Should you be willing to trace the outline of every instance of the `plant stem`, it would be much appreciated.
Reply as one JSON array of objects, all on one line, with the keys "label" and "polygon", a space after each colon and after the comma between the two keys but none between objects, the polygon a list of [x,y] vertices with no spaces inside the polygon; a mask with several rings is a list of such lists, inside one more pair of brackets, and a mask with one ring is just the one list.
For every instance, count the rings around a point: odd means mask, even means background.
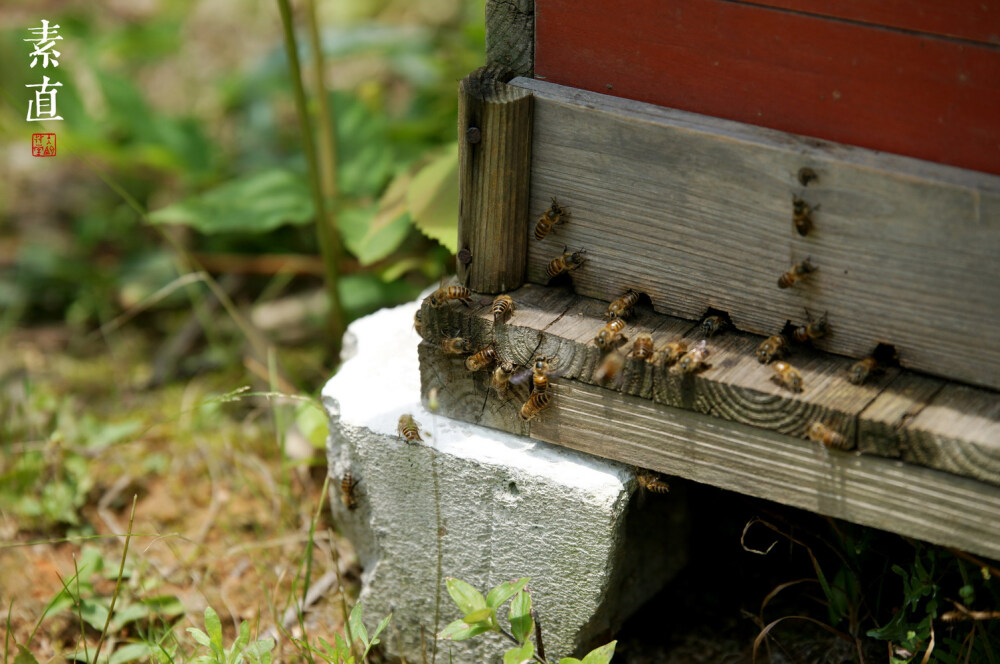
[{"label": "plant stem", "polygon": [[[518,646],[522,645],[512,634],[507,632],[497,624],[497,631]],[[532,656],[534,660],[540,664],[549,664],[548,660],[544,658],[544,655],[540,655],[537,651]]]},{"label": "plant stem", "polygon": [[137,500],[137,495],[134,495],[126,537],[115,587],[111,600],[106,621],[99,640],[95,648],[95,663],[100,656],[100,652],[103,644],[107,636],[107,632],[113,615],[116,602],[120,592],[125,563],[132,533],[135,511]]},{"label": "plant stem", "polygon": [[343,334],[346,328],[346,323],[338,289],[339,282],[338,257],[340,252],[339,239],[333,217],[327,214],[319,167],[313,142],[313,136],[299,62],[289,0],[277,0],[284,30],[286,51],[289,62],[289,69],[301,130],[303,148],[307,161],[316,214],[317,237],[325,268],[327,294],[330,301],[330,314],[327,322],[330,335],[330,351],[339,362]]}]

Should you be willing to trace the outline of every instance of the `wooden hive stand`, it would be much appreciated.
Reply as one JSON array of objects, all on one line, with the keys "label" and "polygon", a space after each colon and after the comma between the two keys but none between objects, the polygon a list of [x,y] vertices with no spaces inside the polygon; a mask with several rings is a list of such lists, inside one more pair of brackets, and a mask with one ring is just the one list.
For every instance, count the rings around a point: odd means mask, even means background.
[{"label": "wooden hive stand", "polygon": [[[765,123],[711,114],[717,95],[730,95],[734,72],[745,71],[743,106],[762,109],[776,77],[792,87],[795,79],[875,95],[866,76],[889,65],[882,50],[854,72],[824,64],[851,55],[825,50],[853,42],[828,35],[866,34],[877,15],[821,15],[805,0],[750,5],[714,0],[689,0],[684,17],[712,44],[709,16],[727,26],[754,25],[768,34],[814,35],[820,49],[790,73],[778,70],[779,55],[770,51],[752,62],[730,49],[705,67],[718,67],[721,92],[707,84],[671,71],[652,36],[637,49],[664,59],[641,64],[642,79],[626,64],[577,80],[589,58],[603,62],[618,46],[602,43],[596,56],[585,49],[586,21],[608,20],[606,1],[488,3],[488,65],[463,80],[460,90],[460,159],[459,283],[473,292],[470,306],[456,300],[422,307],[420,358],[423,391],[447,415],[631,464],[1000,559],[1000,188],[1000,116],[980,113],[977,99],[955,92],[949,152],[936,135],[902,149],[869,142],[863,129],[863,100],[851,99],[842,121],[803,137],[802,117],[829,112],[825,99],[778,118],[761,110]],[[965,59],[937,61],[932,71],[1000,72],[1000,47],[982,41],[974,25],[940,19],[945,35],[930,34],[930,26],[886,25],[901,52],[909,38],[946,51],[959,42]],[[763,339],[823,318],[828,322],[828,335],[792,345],[785,361],[800,373],[803,390],[790,391],[755,354]],[[689,373],[627,355],[636,337],[647,333],[658,350],[671,341],[708,344],[707,368]],[[594,342],[610,303],[630,290],[640,294],[634,314],[625,320],[621,365],[610,377],[600,375],[607,356]],[[537,357],[551,358],[550,406],[526,423],[518,416],[532,386],[529,368]],[[456,336],[469,340],[473,352],[492,347],[498,360],[479,372],[466,369],[467,356],[445,354],[443,341]],[[642,34],[675,34],[679,17],[649,8],[638,19]],[[534,228],[555,197],[567,212],[540,241]],[[853,363],[876,353],[881,367],[860,385],[847,380]],[[548,266],[561,255],[584,251],[579,268],[550,279]],[[975,83],[980,98],[1000,108],[1000,74]],[[494,389],[491,376],[501,361],[517,366],[509,389]],[[513,298],[514,314],[494,321],[493,296],[503,292]],[[814,269],[781,289],[778,278],[805,260]],[[686,98],[696,109],[676,104],[669,91],[687,84],[703,86]],[[708,315],[720,315],[729,325],[707,338],[700,322]],[[686,42],[672,51],[691,67],[699,44]],[[892,127],[905,134],[927,109],[917,109]],[[830,447],[807,437],[817,423],[826,427]],[[919,75],[906,75],[905,86],[921,86]],[[962,138],[970,133],[981,138],[978,148]]]}]

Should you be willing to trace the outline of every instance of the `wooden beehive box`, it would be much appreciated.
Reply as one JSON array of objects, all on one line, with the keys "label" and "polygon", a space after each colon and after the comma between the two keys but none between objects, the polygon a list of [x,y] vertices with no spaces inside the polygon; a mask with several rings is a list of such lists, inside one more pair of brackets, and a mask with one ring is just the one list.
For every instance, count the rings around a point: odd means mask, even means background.
[{"label": "wooden beehive box", "polygon": [[[443,413],[663,472],[1000,558],[1000,230],[1000,4],[956,2],[891,3],[784,0],[753,4],[715,0],[639,4],[624,11],[606,0],[487,3],[488,66],[463,80],[460,91],[460,166],[459,281],[477,293],[474,306],[423,307],[421,357],[424,394],[434,390]],[[709,339],[710,367],[692,375],[630,358],[612,381],[595,378],[604,356],[593,343],[608,304],[629,288],[645,296],[624,334],[650,333],[658,347],[671,339],[701,340],[700,320],[709,313],[727,315],[733,326]],[[463,357],[445,355],[439,342],[458,335],[522,367],[539,355],[558,358],[552,407],[527,424],[518,418],[528,385],[503,395],[490,390],[490,371],[468,372]],[[802,393],[784,389],[753,353],[762,339],[802,324],[826,315],[831,334],[793,349],[789,359],[805,380]],[[850,365],[878,349],[899,361],[859,386],[845,380]],[[555,196],[569,211],[567,220],[541,241],[532,237],[536,221]],[[584,265],[552,285],[545,268],[565,251],[586,251]],[[817,421],[842,435],[851,451],[831,450],[804,438]],[[510,292],[517,310],[509,320],[494,323],[489,303],[500,292]],[[787,289],[778,288],[778,276],[806,258],[817,269]],[[793,223],[795,201],[808,205],[810,223],[804,234]]]}]

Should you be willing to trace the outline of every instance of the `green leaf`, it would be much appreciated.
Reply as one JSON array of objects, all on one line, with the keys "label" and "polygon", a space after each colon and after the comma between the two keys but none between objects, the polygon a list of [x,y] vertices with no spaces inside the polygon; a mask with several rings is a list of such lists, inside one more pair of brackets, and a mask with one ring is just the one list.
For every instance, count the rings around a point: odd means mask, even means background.
[{"label": "green leaf", "polygon": [[98,599],[89,598],[81,600],[79,609],[82,619],[90,626],[99,631],[103,629],[107,621],[108,613],[108,607],[102,600]]},{"label": "green leaf", "polygon": [[211,648],[218,662],[225,662],[224,648],[221,622],[217,613],[210,605],[205,610],[204,615],[206,631],[210,639]]},{"label": "green leaf", "polygon": [[617,641],[613,641],[605,645],[597,648],[586,655],[582,661],[582,664],[608,664],[612,659],[615,649]]},{"label": "green leaf", "polygon": [[467,624],[461,619],[453,622],[438,634],[438,638],[447,640],[458,641],[464,640],[485,632],[494,630],[492,625],[486,622],[482,622],[471,625]]},{"label": "green leaf", "polygon": [[371,640],[366,647],[362,657],[366,657],[372,647],[379,643],[378,635],[386,628],[390,621],[393,613],[390,613],[380,622],[371,636]]},{"label": "green leaf", "polygon": [[529,641],[518,647],[513,648],[504,653],[503,660],[503,664],[523,664],[530,661],[534,653],[534,645]]},{"label": "green leaf", "polygon": [[150,647],[147,643],[131,643],[118,648],[114,651],[108,661],[108,664],[122,664],[150,657],[152,654]]},{"label": "green leaf", "polygon": [[249,623],[244,621],[240,623],[237,637],[228,652],[228,656],[227,660],[228,664],[236,664],[250,640]]},{"label": "green leaf", "polygon": [[481,608],[483,609],[478,609],[464,616],[463,619],[466,623],[471,624],[486,621],[493,615],[493,610],[489,608]]},{"label": "green leaf", "polygon": [[500,584],[489,591],[486,598],[486,603],[488,607],[495,609],[508,599],[512,597],[523,589],[531,579],[528,577],[524,577],[517,580]]},{"label": "green leaf", "polygon": [[450,250],[453,254],[457,253],[457,233],[459,202],[458,163],[458,147],[455,143],[448,146],[439,156],[432,160],[414,175],[407,192],[406,199],[410,215],[417,228],[428,237],[437,241]]},{"label": "green leaf", "polygon": [[17,644],[18,652],[14,659],[14,664],[38,664],[38,662],[34,655],[22,644]]},{"label": "green leaf", "polygon": [[531,598],[528,592],[522,590],[514,597],[510,607],[509,617],[512,634],[521,644],[525,643],[530,637],[534,629],[534,620],[531,614]]},{"label": "green leaf", "polygon": [[153,224],[186,224],[205,234],[229,232],[252,233],[266,233],[285,224],[301,225],[313,221],[315,214],[310,191],[304,176],[285,170],[270,170],[227,182],[217,187],[150,213],[148,217]]},{"label": "green leaf", "polygon": [[558,664],[581,664],[581,660],[571,657],[566,657],[559,660]]},{"label": "green leaf", "polygon": [[187,630],[191,635],[193,639],[201,645],[207,647],[211,647],[211,642],[207,634],[198,628],[192,627],[188,627]]},{"label": "green leaf", "polygon": [[410,217],[404,213],[379,228],[375,228],[373,220],[376,213],[373,205],[365,208],[345,208],[338,214],[337,223],[346,247],[356,257],[362,265],[367,265],[382,259],[397,249],[408,236],[411,225]]},{"label": "green leaf", "polygon": [[465,616],[475,611],[487,607],[486,601],[480,592],[469,584],[458,579],[450,577],[446,579],[446,586],[450,596]]},{"label": "green leaf", "polygon": [[142,620],[148,617],[151,613],[150,607],[142,603],[135,603],[117,607],[110,623],[109,630],[112,633],[118,632],[130,623]]},{"label": "green leaf", "polygon": [[352,609],[348,620],[353,638],[360,639],[366,646],[369,642],[368,634],[362,620],[363,616],[362,603],[359,601]]}]

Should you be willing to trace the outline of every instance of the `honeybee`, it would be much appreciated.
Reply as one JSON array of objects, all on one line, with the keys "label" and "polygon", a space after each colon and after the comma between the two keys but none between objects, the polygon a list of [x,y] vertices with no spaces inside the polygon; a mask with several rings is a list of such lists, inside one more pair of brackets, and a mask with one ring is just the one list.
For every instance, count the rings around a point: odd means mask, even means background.
[{"label": "honeybee", "polygon": [[600,363],[594,372],[594,378],[599,384],[603,384],[607,382],[617,382],[622,372],[625,362],[625,358],[618,350],[614,350],[605,354]]},{"label": "honeybee", "polygon": [[793,367],[789,364],[783,361],[777,361],[772,366],[775,373],[772,375],[771,380],[783,386],[793,392],[802,392],[804,388],[803,381],[800,373]]},{"label": "honeybee", "polygon": [[759,362],[766,364],[770,363],[773,359],[783,356],[787,351],[787,341],[783,335],[779,334],[767,338],[759,345],[756,351],[756,356]]},{"label": "honeybee", "polygon": [[806,236],[812,228],[811,209],[807,202],[793,195],[793,226],[800,236]]},{"label": "honeybee", "polygon": [[702,332],[706,337],[710,337],[724,328],[727,324],[723,317],[716,315],[706,317],[702,322],[701,327]]},{"label": "honeybee", "polygon": [[688,349],[686,341],[681,340],[666,343],[662,349],[656,352],[654,358],[654,362],[658,364],[664,364],[667,366],[672,366],[681,359]]},{"label": "honeybee", "polygon": [[827,322],[827,314],[826,312],[820,320],[813,320],[808,311],[806,311],[807,319],[807,324],[795,328],[792,333],[794,340],[800,343],[805,343],[811,340],[821,338],[829,334],[830,328]]},{"label": "honeybee", "polygon": [[654,348],[652,336],[648,334],[644,333],[636,336],[631,350],[628,355],[628,357],[651,361],[654,353]]},{"label": "honeybee", "polygon": [[468,371],[477,371],[485,369],[497,359],[497,353],[492,345],[484,348],[475,354],[466,359],[466,367]]},{"label": "honeybee", "polygon": [[400,436],[404,438],[409,442],[423,441],[418,427],[419,423],[415,421],[411,415],[407,414],[402,414],[398,421],[398,432]]},{"label": "honeybee", "polygon": [[422,311],[419,309],[417,309],[414,314],[414,328],[417,333],[423,338]]},{"label": "honeybee", "polygon": [[807,435],[810,440],[820,443],[829,448],[844,450],[848,449],[850,446],[845,436],[822,423],[818,421],[810,425]]},{"label": "honeybee", "polygon": [[786,272],[779,277],[777,283],[779,288],[784,289],[790,287],[808,274],[818,270],[811,263],[808,257],[806,259],[794,265]]},{"label": "honeybee", "polygon": [[504,294],[496,297],[493,303],[492,310],[494,319],[494,323],[504,321],[508,315],[512,314],[514,310],[514,303],[512,299],[509,295]]},{"label": "honeybee", "polygon": [[515,370],[515,365],[510,362],[501,362],[493,372],[491,383],[491,387],[501,396],[505,396],[508,390],[511,377]]},{"label": "honeybee", "polygon": [[566,222],[564,217],[569,216],[569,212],[564,207],[559,205],[555,197],[553,197],[551,205],[537,221],[534,231],[534,239],[541,241],[552,231],[554,226]]},{"label": "honeybee", "polygon": [[610,303],[607,311],[603,317],[612,319],[617,318],[626,318],[631,314],[634,307],[639,299],[639,293],[632,289],[628,289],[625,294]]},{"label": "honeybee", "polygon": [[653,471],[636,468],[635,473],[636,480],[642,489],[655,493],[662,494],[669,492],[669,486],[661,475]]},{"label": "honeybee", "polygon": [[594,340],[595,344],[605,352],[628,340],[621,332],[626,326],[625,322],[619,318],[615,318],[610,321],[599,331]]},{"label": "honeybee", "polygon": [[533,374],[532,379],[533,391],[539,393],[547,391],[549,385],[548,378],[552,371],[552,368],[555,362],[550,362],[549,358],[539,357],[534,361],[533,368]]},{"label": "honeybee", "polygon": [[862,385],[867,379],[878,367],[875,357],[866,357],[854,363],[848,371],[847,380],[856,385]]},{"label": "honeybee", "polygon": [[472,353],[472,348],[471,341],[460,337],[445,338],[441,343],[441,347],[445,354],[459,355]]},{"label": "honeybee", "polygon": [[701,341],[685,353],[680,359],[677,366],[680,371],[684,373],[695,373],[707,367],[705,360],[710,353],[706,340],[702,339]]},{"label": "honeybee", "polygon": [[472,302],[471,291],[463,286],[453,285],[446,287],[442,287],[433,292],[429,297],[430,305],[436,308],[444,306],[448,301],[457,300],[467,306]]},{"label": "honeybee", "polygon": [[540,412],[551,406],[551,397],[549,393],[545,392],[534,392],[523,405],[519,414],[520,419],[524,421],[529,421],[540,414]]},{"label": "honeybee", "polygon": [[340,485],[341,495],[342,502],[348,510],[352,510],[356,509],[358,505],[354,489],[360,481],[353,478],[353,475],[349,470],[343,474]]},{"label": "honeybee", "polygon": [[551,261],[545,270],[550,279],[555,277],[565,272],[569,272],[578,269],[586,261],[583,255],[587,251],[582,249],[580,251],[571,253],[566,252],[564,247],[564,253],[559,257]]}]

